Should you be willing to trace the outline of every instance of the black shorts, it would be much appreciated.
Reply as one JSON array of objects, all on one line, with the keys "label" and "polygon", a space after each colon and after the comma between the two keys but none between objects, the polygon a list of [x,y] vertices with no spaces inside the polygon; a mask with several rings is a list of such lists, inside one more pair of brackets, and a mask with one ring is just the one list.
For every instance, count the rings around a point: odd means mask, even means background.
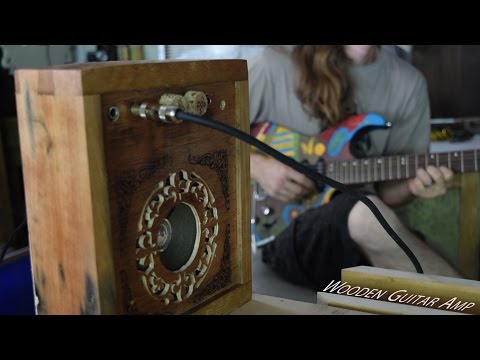
[{"label": "black shorts", "polygon": [[341,280],[341,269],[351,267],[363,265],[370,265],[366,257],[350,237],[348,229],[348,216],[351,210],[358,200],[348,194],[340,193],[331,199],[329,203],[318,208],[308,210],[300,216],[271,243],[267,244],[263,249],[262,258],[264,262],[268,264],[280,275],[286,279],[297,284],[307,286],[320,291],[333,280]]}]

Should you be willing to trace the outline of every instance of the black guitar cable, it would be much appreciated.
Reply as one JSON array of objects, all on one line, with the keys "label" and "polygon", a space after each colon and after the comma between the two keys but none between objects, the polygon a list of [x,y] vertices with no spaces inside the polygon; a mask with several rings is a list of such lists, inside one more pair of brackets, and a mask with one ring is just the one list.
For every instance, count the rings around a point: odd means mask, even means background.
[{"label": "black guitar cable", "polygon": [[159,116],[161,120],[167,123],[177,123],[181,120],[198,124],[220,131],[256,147],[263,152],[271,156],[284,164],[305,175],[317,183],[322,183],[353,196],[366,205],[386,231],[405,253],[411,261],[418,273],[424,273],[418,260],[410,249],[391,227],[376,206],[369,198],[350,187],[345,185],[311,169],[291,158],[279,152],[268,145],[245,133],[235,128],[215,120],[206,118],[181,111],[175,106],[160,106],[159,111]]}]

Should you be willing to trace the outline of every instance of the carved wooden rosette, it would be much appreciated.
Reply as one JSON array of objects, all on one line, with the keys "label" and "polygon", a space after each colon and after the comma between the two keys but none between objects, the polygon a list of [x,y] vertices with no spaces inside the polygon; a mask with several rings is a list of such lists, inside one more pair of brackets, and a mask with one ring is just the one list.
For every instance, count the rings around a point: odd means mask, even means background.
[{"label": "carved wooden rosette", "polygon": [[[217,209],[214,205],[215,199],[211,191],[199,175],[182,170],[178,172],[170,174],[166,181],[161,181],[146,202],[138,225],[139,233],[136,252],[137,269],[143,273],[141,277],[145,289],[153,296],[157,298],[167,305],[172,301],[180,302],[191,296],[194,289],[200,286],[211,265],[217,246],[215,239],[218,234],[218,214]],[[178,230],[168,225],[168,229],[164,224],[170,224],[167,219],[172,210],[178,203],[188,205],[191,209],[196,225],[196,234],[191,234],[196,237],[193,249],[186,263],[179,268],[172,271],[167,271],[161,261],[159,253],[163,244],[171,237],[171,233]]]}]

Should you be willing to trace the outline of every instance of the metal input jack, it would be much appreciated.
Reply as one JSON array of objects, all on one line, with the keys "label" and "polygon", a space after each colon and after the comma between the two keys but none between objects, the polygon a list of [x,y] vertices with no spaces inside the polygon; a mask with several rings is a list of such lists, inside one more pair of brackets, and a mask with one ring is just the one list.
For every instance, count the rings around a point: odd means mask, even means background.
[{"label": "metal input jack", "polygon": [[144,102],[140,104],[133,104],[130,109],[130,110],[133,115],[141,117],[143,119],[150,119],[157,120],[158,118],[158,107],[155,106],[145,102]]},{"label": "metal input jack", "polygon": [[182,120],[179,120],[175,117],[176,111],[180,110],[178,106],[168,105],[153,105],[145,102],[140,104],[133,104],[130,109],[131,115],[138,116],[143,119],[150,119],[170,124],[177,124],[182,122]]},{"label": "metal input jack", "polygon": [[159,117],[160,120],[164,122],[169,123],[177,124],[182,122],[182,120],[177,119],[175,116],[176,112],[179,110],[179,106],[167,105],[160,105],[158,113]]}]

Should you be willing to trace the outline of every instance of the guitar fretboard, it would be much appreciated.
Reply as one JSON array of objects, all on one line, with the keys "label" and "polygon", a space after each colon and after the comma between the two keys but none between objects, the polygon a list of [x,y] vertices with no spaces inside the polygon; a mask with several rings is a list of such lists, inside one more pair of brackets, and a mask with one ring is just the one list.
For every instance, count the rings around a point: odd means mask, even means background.
[{"label": "guitar fretboard", "polygon": [[478,172],[480,167],[479,159],[480,149],[450,152],[444,153],[438,153],[407,155],[398,155],[382,157],[375,157],[363,159],[328,162],[326,168],[326,175],[340,182],[347,184],[360,184],[373,182],[405,179],[415,177],[417,168],[424,168],[429,165],[437,166],[445,166],[457,173],[472,172]]}]

